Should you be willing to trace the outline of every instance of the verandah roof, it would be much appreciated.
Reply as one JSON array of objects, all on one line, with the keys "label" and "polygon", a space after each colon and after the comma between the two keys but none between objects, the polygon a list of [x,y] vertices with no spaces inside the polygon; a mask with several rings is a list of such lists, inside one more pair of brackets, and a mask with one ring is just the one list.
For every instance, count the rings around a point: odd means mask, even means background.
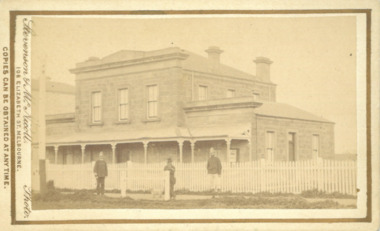
[{"label": "verandah roof", "polygon": [[46,144],[81,144],[98,143],[127,142],[156,141],[168,141],[180,139],[196,139],[202,140],[224,138],[246,139],[249,138],[250,128],[250,124],[236,124],[232,125],[218,126],[196,127],[191,128],[171,127],[167,128],[139,130],[139,129],[126,131],[118,130],[104,130],[100,132],[82,132],[61,136],[48,136],[46,140]]}]

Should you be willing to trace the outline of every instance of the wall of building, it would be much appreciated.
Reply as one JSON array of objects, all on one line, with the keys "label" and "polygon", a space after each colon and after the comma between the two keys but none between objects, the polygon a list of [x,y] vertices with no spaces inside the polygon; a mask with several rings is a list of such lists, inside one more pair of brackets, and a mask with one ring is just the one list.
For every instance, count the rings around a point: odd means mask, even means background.
[{"label": "wall of building", "polygon": [[[77,145],[71,146],[59,146],[57,157],[57,164],[82,164],[82,157],[81,146]],[[86,163],[90,163],[90,162],[98,160],[100,151],[102,151],[104,155],[104,159],[109,163],[112,163],[112,152],[111,145],[87,145],[85,150],[84,161]],[[46,159],[51,163],[55,163],[55,154],[54,147],[48,146],[46,149]]]},{"label": "wall of building", "polygon": [[211,147],[215,149],[216,153],[216,155],[222,162],[226,161],[226,142],[223,140],[214,140],[212,141],[197,141],[195,145],[194,154],[194,158],[195,162],[206,162],[210,156],[209,151]]},{"label": "wall of building", "polygon": [[103,151],[104,159],[107,163],[112,163],[112,150],[111,145],[105,144],[107,145],[97,145],[93,144],[95,145],[86,145],[85,152],[84,162],[86,163],[98,160],[99,158],[99,153]]},{"label": "wall of building", "polygon": [[81,147],[78,145],[74,146],[60,146],[58,150],[57,159],[57,163],[55,159],[55,154],[54,147],[47,147],[46,152],[46,158],[50,163],[65,164],[80,164],[82,159],[81,154]]},{"label": "wall of building", "polygon": [[258,98],[261,100],[272,101],[276,102],[276,85],[272,85],[260,82],[255,82],[253,90],[260,95],[259,96]]},{"label": "wall of building", "polygon": [[[320,148],[319,152],[321,158],[332,158],[334,154],[334,125],[330,123],[325,123],[287,119],[264,117],[257,116],[257,122],[252,123],[251,149],[253,160],[267,157],[265,152],[266,142],[266,131],[275,131],[275,160],[285,161],[288,160],[288,143],[287,136],[290,131],[296,133],[296,159],[301,160],[312,159],[312,134],[318,134],[320,141]],[[151,142],[148,146],[148,162],[164,162],[169,156],[175,161],[179,161],[179,151],[178,142]],[[216,149],[222,161],[226,161],[226,144],[225,140],[216,140],[214,141],[197,141],[195,146],[194,157],[196,162],[207,161],[209,149],[213,147]],[[117,144],[116,153],[118,162],[123,162],[129,159],[134,162],[144,162],[144,149],[142,143],[133,143],[129,144]],[[58,163],[63,163],[64,157],[66,164],[81,162],[81,153],[80,146],[74,146],[71,148],[61,146],[58,153]],[[86,145],[85,163],[96,160],[99,152],[103,151],[105,155],[105,159],[112,163],[112,151],[110,145]],[[249,161],[249,146],[248,141],[232,140],[231,147],[239,149],[240,157],[240,162]],[[191,149],[190,142],[185,141],[183,145],[183,162],[191,162]],[[47,158],[54,163],[54,148],[48,147]],[[208,119],[200,119],[197,125],[200,126]],[[237,116],[231,116],[235,118],[240,118]],[[123,155],[129,157],[122,157]]]},{"label": "wall of building", "polygon": [[[166,142],[149,142],[147,150],[147,162],[150,163],[164,162],[170,157],[174,161],[179,161],[179,147],[177,142],[171,141]],[[116,155],[119,155],[118,161],[125,161],[128,159],[133,162],[137,162],[144,163],[144,148],[142,143],[138,144],[137,142],[133,144],[118,144],[117,146]],[[121,158],[121,155],[126,156]]]},{"label": "wall of building", "polygon": [[52,123],[46,124],[46,135],[49,136],[55,136],[59,135],[62,136],[69,135],[74,133],[78,130],[75,122],[70,122],[66,123]]},{"label": "wall of building", "polygon": [[[127,144],[118,144],[116,150],[116,155],[120,155],[119,156],[120,161],[124,161],[124,160],[128,159],[133,162],[145,163],[144,162],[144,148],[143,143],[129,143]],[[127,157],[127,158],[125,157],[126,155]]]},{"label": "wall of building", "polygon": [[253,108],[237,108],[235,109],[226,109],[220,110],[204,111],[190,112],[186,113],[186,122],[187,126],[192,127],[213,126],[224,126],[238,124],[248,124],[252,123],[253,119],[252,115],[253,115]]},{"label": "wall of building", "polygon": [[[118,129],[134,129],[138,128],[145,129],[164,127],[170,125],[181,125],[183,118],[178,118],[182,115],[177,111],[182,110],[181,104],[183,95],[180,88],[181,82],[180,80],[181,70],[177,68],[171,68],[162,70],[150,71],[134,74],[119,75],[114,77],[108,77],[82,80],[78,80],[76,84],[77,88],[77,95],[76,108],[77,120],[80,130],[100,130],[109,128]],[[158,113],[159,121],[151,121],[147,120],[147,86],[157,84],[159,89],[159,102]],[[118,123],[118,102],[117,97],[118,89],[127,87],[129,90],[129,119],[128,123]],[[95,91],[101,91],[102,95],[102,126],[91,124],[91,93]]]},{"label": "wall of building", "polygon": [[[198,85],[204,85],[208,87],[208,100],[226,98],[228,89],[235,89],[235,97],[252,96],[253,92],[259,93],[259,100],[276,101],[276,85],[257,81],[234,79],[225,76],[195,72],[183,71],[175,60],[150,63],[149,64],[103,70],[94,72],[84,72],[77,75],[76,92],[76,122],[47,124],[47,136],[62,135],[83,131],[87,132],[96,131],[116,130],[133,131],[137,129],[145,129],[164,128],[170,126],[196,127],[211,126],[230,126],[236,124],[248,124],[251,128],[251,150],[253,159],[258,159],[266,156],[265,149],[265,135],[267,130],[275,130],[276,137],[275,160],[287,160],[288,156],[287,133],[296,132],[296,153],[297,159],[310,159],[312,154],[312,134],[320,134],[320,157],[328,157],[334,154],[334,129],[333,124],[287,119],[261,117],[256,117],[252,108],[225,109],[204,111],[190,111],[185,113],[183,107],[188,101],[198,100]],[[148,147],[148,162],[156,162],[165,161],[168,157],[172,157],[174,161],[179,161],[179,150],[177,142],[167,143],[150,143]],[[118,144],[116,151],[118,160],[123,162],[130,158],[133,162],[144,162],[144,151],[142,143],[133,144]],[[208,151],[211,146],[216,146],[222,160],[226,161],[226,152],[225,141],[197,141],[195,152],[195,161],[206,161],[208,157]],[[157,84],[159,89],[159,97],[158,120],[151,121],[147,119],[147,86]],[[121,123],[118,120],[118,92],[119,88],[129,88],[129,121]],[[102,91],[102,124],[93,124],[91,120],[91,94],[95,91]],[[101,150],[105,151],[106,160],[112,161],[112,153],[111,146],[90,145],[86,149],[85,163],[94,160]],[[241,155],[241,161],[249,161],[249,153],[247,141],[232,140],[231,147],[239,148]],[[58,154],[60,160],[64,155],[73,156],[68,159],[74,163],[80,155],[80,149],[76,148],[72,150],[62,148]],[[183,148],[183,162],[190,162],[191,158],[190,142],[185,142]]]},{"label": "wall of building", "polygon": [[259,94],[258,100],[275,101],[276,97],[275,90],[275,85],[255,81],[241,80],[206,74],[194,73],[185,72],[184,76],[184,80],[185,89],[186,101],[199,100],[198,89],[199,85],[208,86],[208,99],[218,99],[227,97],[227,90],[231,89],[235,91],[235,96],[238,97],[248,96],[252,96],[254,92]]},{"label": "wall of building", "polygon": [[248,162],[250,159],[250,149],[249,144],[247,140],[233,140],[232,139],[230,148],[232,149],[236,149],[238,153],[237,162]]},{"label": "wall of building", "polygon": [[[225,140],[213,140],[209,141],[197,141],[195,145],[194,156],[194,161],[197,162],[206,162],[210,156],[209,151],[211,147],[215,149],[216,153],[216,155],[221,161],[222,162],[227,162],[227,145]],[[230,149],[235,149],[239,153],[237,161],[240,162],[244,162],[249,161],[249,144],[247,140],[232,140],[230,145]]]},{"label": "wall of building", "polygon": [[75,111],[75,95],[73,94],[59,93],[51,92],[47,92],[46,95],[45,99],[46,101],[46,105],[45,110],[47,115],[55,114],[68,113],[74,113]]},{"label": "wall of building", "polygon": [[266,131],[275,131],[275,160],[282,161],[288,160],[288,133],[292,132],[296,133],[296,160],[303,160],[312,159],[312,134],[318,134],[320,138],[320,157],[325,158],[331,158],[334,154],[334,123],[326,123],[307,121],[288,119],[277,118],[257,116],[257,142],[256,151],[257,153],[256,158],[266,158],[266,153],[265,149],[266,145]]},{"label": "wall of building", "polygon": [[48,162],[51,163],[55,163],[55,158],[54,147],[52,147],[48,146],[47,148],[46,146],[46,160],[50,161]]}]

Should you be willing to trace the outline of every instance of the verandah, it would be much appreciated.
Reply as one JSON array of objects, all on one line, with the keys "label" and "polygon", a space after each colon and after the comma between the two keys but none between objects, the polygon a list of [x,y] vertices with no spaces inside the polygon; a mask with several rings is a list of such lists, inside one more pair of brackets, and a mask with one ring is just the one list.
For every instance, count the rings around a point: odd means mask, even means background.
[{"label": "verandah", "polygon": [[[320,159],[318,160],[312,160],[289,162],[272,162],[261,160],[249,162],[233,163],[222,163],[223,168],[222,173],[222,192],[245,193],[269,192],[274,193],[300,193],[304,191],[316,189],[323,192],[330,193],[337,192],[345,194],[356,195],[357,175],[356,161],[338,161],[332,160]],[[126,162],[128,163],[108,164],[109,174],[106,180],[106,189],[126,189],[132,191],[148,191],[152,189],[159,189],[164,187],[164,162],[146,164],[142,163]],[[47,180],[53,180],[55,187],[69,189],[95,189],[95,179],[92,168],[94,162],[77,165],[69,165],[47,164]],[[176,170],[175,174],[177,181],[174,190],[180,190],[198,192],[204,192],[210,190],[209,181],[207,175],[206,162],[182,163],[174,163]]]}]

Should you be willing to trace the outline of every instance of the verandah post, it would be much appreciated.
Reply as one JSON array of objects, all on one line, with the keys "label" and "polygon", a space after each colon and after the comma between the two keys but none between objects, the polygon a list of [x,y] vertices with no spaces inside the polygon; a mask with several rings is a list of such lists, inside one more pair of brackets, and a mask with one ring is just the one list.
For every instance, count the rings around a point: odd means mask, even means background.
[{"label": "verandah post", "polygon": [[85,154],[85,150],[86,144],[81,144],[81,163],[84,164],[84,162],[85,156],[84,156]]},{"label": "verandah post", "polygon": [[114,143],[111,143],[112,155],[112,163],[114,163],[115,165],[116,161],[116,145],[118,144]]},{"label": "verandah post", "polygon": [[196,141],[194,140],[190,140],[191,150],[191,162],[194,163],[194,153],[195,145]]},{"label": "verandah post", "polygon": [[55,164],[58,164],[58,154],[59,146],[57,145],[54,146],[55,160]]},{"label": "verandah post", "polygon": [[143,143],[144,149],[144,163],[147,164],[147,150],[149,141],[148,143],[148,141],[144,141]]},{"label": "verandah post", "polygon": [[177,142],[179,146],[179,153],[180,163],[184,162],[183,161],[183,145],[184,141],[182,140],[177,140]]},{"label": "verandah post", "polygon": [[227,157],[227,161],[225,162],[230,163],[230,151],[231,139],[227,138],[226,140],[225,138],[226,143],[226,147],[227,151],[226,149],[227,153],[226,151]]}]

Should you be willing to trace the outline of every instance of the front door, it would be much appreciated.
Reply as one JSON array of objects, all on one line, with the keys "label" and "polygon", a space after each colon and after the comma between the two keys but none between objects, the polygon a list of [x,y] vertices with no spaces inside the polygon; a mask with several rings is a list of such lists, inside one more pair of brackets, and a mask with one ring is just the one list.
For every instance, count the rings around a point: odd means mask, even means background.
[{"label": "front door", "polygon": [[289,159],[287,160],[291,161],[295,161],[296,160],[295,151],[295,133],[291,132],[289,133],[288,134],[288,151]]},{"label": "front door", "polygon": [[230,149],[230,158],[229,162],[232,163],[240,162],[239,161],[239,149]]},{"label": "front door", "polygon": [[313,137],[312,142],[312,146],[313,158],[316,159],[319,157],[319,135],[314,134]]},{"label": "front door", "polygon": [[266,157],[268,161],[274,161],[274,151],[275,135],[274,131],[267,131],[266,136]]}]

